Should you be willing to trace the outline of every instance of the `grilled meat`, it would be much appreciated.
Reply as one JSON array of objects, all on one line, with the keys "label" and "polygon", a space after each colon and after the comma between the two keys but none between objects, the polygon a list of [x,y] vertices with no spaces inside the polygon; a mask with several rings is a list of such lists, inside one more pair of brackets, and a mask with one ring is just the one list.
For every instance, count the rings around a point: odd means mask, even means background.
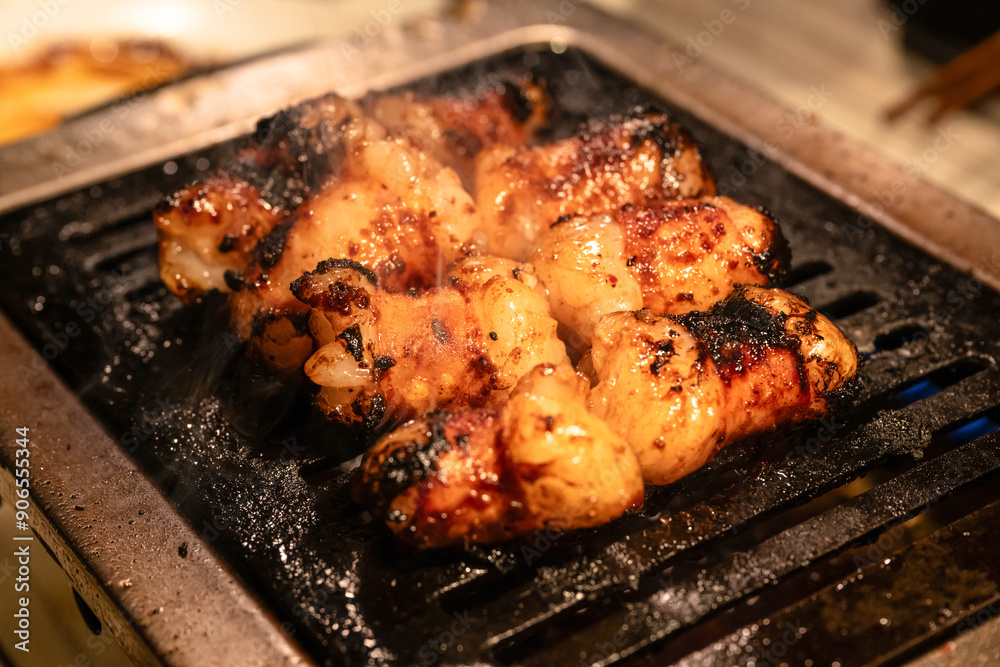
[{"label": "grilled meat", "polygon": [[243,326],[243,336],[258,313],[304,311],[289,290],[290,283],[328,258],[352,259],[374,272],[383,288],[396,291],[431,288],[441,280],[444,266],[464,255],[472,246],[470,242],[478,223],[475,207],[453,172],[405,143],[390,139],[383,128],[364,116],[350,117],[339,129],[344,152],[336,177],[322,190],[303,204],[288,224],[279,226],[259,244],[256,261],[247,269],[243,288],[233,296],[235,320]]},{"label": "grilled meat", "polygon": [[638,455],[647,484],[669,483],[695,470],[723,446],[739,438],[786,423],[819,417],[828,411],[829,398],[855,376],[860,362],[855,347],[834,324],[788,292],[739,285],[726,300],[703,312],[658,316],[647,310],[610,314],[600,321],[594,334],[593,365],[599,381],[593,392],[594,412],[618,429]]},{"label": "grilled meat", "polygon": [[526,143],[547,119],[550,99],[542,88],[525,79],[478,90],[474,93],[424,99],[412,93],[388,96],[372,95],[362,103],[367,113],[395,137],[404,138],[417,148],[458,173],[465,187],[472,192],[475,182],[475,160],[483,150],[502,146],[517,147]]},{"label": "grilled meat", "polygon": [[[858,372],[857,350],[831,322],[788,293],[763,288],[779,280],[788,263],[785,241],[768,215],[714,195],[715,187],[689,137],[663,114],[644,112],[587,125],[575,136],[543,146],[524,146],[547,115],[548,102],[540,89],[526,81],[452,98],[422,99],[409,94],[350,101],[329,94],[265,120],[228,170],[178,193],[157,211],[164,283],[187,301],[208,290],[228,291],[235,330],[273,370],[305,374],[317,387],[317,404],[332,421],[361,427],[369,438],[397,425],[368,452],[356,477],[355,496],[385,512],[390,529],[403,541],[421,548],[495,542],[546,528],[565,529],[604,524],[642,501],[644,483],[668,483],[696,469],[727,443],[781,424],[818,417]],[[566,345],[576,354],[593,345],[573,373]]]},{"label": "grilled meat", "polygon": [[715,194],[714,181],[705,169],[697,149],[687,134],[663,114],[639,113],[630,118],[615,118],[603,123],[591,122],[573,137],[546,145],[516,148],[501,146],[482,152],[478,161],[475,197],[481,211],[491,253],[523,261],[535,248],[539,235],[563,215],[585,215],[614,210],[626,204],[645,206],[667,199],[692,198]]},{"label": "grilled meat", "polygon": [[437,409],[482,405],[506,396],[519,378],[539,363],[568,364],[564,345],[556,335],[557,325],[544,298],[534,290],[536,280],[527,268],[513,261],[496,258],[470,258],[458,262],[441,287],[417,294],[389,293],[378,288],[375,273],[349,260],[329,260],[293,283],[292,291],[311,311],[310,328],[319,348],[305,365],[306,375],[320,387],[318,405],[335,421],[373,426],[385,417],[398,421]]},{"label": "grilled meat", "polygon": [[188,187],[171,196],[153,214],[159,231],[161,279],[169,289],[186,301],[209,290],[229,291],[226,274],[239,274],[250,262],[259,240],[271,231],[283,216],[283,211],[265,200],[259,190],[244,180],[225,176],[213,176],[201,184]]},{"label": "grilled meat", "polygon": [[[356,245],[355,257],[404,289],[427,280],[416,277],[418,266],[406,270],[406,254],[390,242],[382,243],[371,235],[388,235],[404,246],[453,245],[466,242],[475,216],[470,207],[473,202],[447,168],[456,170],[471,182],[474,161],[479,152],[488,148],[521,146],[537,130],[547,115],[548,101],[542,89],[526,80],[451,97],[422,99],[411,93],[369,97],[360,104],[331,94],[302,103],[262,121],[253,137],[226,169],[169,197],[154,215],[160,231],[164,282],[181,297],[192,297],[211,289],[231,291],[238,276],[250,267],[251,278],[258,279],[281,259],[292,229],[304,219],[310,227],[325,226],[326,219],[335,218],[331,226],[351,224],[347,240],[340,240],[337,229],[330,230],[335,243],[316,252],[317,258],[293,279],[325,258],[344,256]],[[278,222],[292,217],[253,255],[250,251]],[[450,208],[459,214],[456,221],[440,222]]]},{"label": "grilled meat", "polygon": [[545,287],[556,319],[588,346],[596,324],[606,313],[647,308],[656,313],[680,313],[705,309],[728,295],[736,282],[769,286],[784,270],[788,260],[787,246],[775,223],[763,213],[719,196],[694,200],[665,201],[646,208],[628,206],[612,212],[574,217],[559,222],[541,234],[538,249],[528,258]]},{"label": "grilled meat", "polygon": [[313,349],[306,331],[300,325],[307,308],[290,294],[290,283],[329,258],[351,259],[375,272],[383,289],[398,291],[433,288],[441,281],[445,266],[475,249],[479,218],[474,203],[449,164],[471,174],[471,164],[480,149],[524,141],[544,118],[547,107],[542,90],[525,81],[454,98],[417,99],[410,95],[369,99],[363,105],[330,94],[304,103],[261,122],[253,141],[242,149],[229,169],[175,195],[155,212],[161,243],[161,276],[168,287],[187,301],[210,289],[231,293],[232,321],[238,337],[251,340],[250,352],[274,368],[290,372],[300,367]]},{"label": "grilled meat", "polygon": [[424,548],[495,542],[545,529],[561,530],[598,525],[611,520],[643,501],[643,482],[634,453],[604,422],[586,410],[588,383],[566,366],[538,365],[517,384],[509,400],[484,408],[434,413],[407,423],[380,439],[366,455],[356,477],[355,496],[362,502],[379,507],[387,517],[387,525],[404,542]]}]

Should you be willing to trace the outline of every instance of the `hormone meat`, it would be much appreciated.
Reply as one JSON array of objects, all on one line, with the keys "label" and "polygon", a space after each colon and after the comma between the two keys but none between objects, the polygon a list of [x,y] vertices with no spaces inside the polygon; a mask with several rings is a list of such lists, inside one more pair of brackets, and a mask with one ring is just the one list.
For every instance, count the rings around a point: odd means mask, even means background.
[{"label": "hormone meat", "polygon": [[384,418],[398,421],[437,409],[484,405],[507,396],[518,379],[539,363],[568,364],[565,347],[556,334],[557,325],[544,298],[535,291],[536,281],[527,268],[513,261],[490,257],[462,259],[449,273],[444,286],[416,294],[395,294],[378,289],[374,273],[347,260],[330,260],[293,283],[293,293],[311,310],[310,328],[319,348],[305,364],[306,375],[320,387],[318,405],[335,421],[375,426]]},{"label": "hormone meat", "polygon": [[458,95],[425,99],[412,93],[388,96],[374,94],[363,103],[368,114],[387,129],[392,136],[405,139],[443,165],[454,169],[468,190],[474,187],[476,158],[482,151],[499,147],[517,147],[526,143],[542,125],[548,116],[549,100],[544,89],[525,79]]},{"label": "hormone meat", "polygon": [[159,232],[161,277],[168,289],[187,301],[209,290],[229,291],[225,273],[242,271],[251,262],[258,241],[273,229],[284,215],[282,209],[269,203],[259,190],[245,180],[225,175],[217,175],[175,193],[156,209],[153,216]]},{"label": "hormone meat", "polygon": [[665,199],[692,198],[715,194],[714,182],[702,163],[698,149],[686,133],[663,114],[638,112],[635,116],[588,123],[573,137],[545,145],[516,148],[501,146],[483,152],[478,159],[475,198],[481,210],[491,253],[523,261],[536,248],[539,235],[563,215],[584,215],[617,209],[625,204],[648,205]]},{"label": "hormone meat", "polygon": [[232,319],[237,335],[252,342],[251,351],[281,371],[299,368],[312,348],[300,325],[305,308],[289,291],[290,283],[328,258],[353,259],[375,272],[385,290],[430,289],[440,282],[445,266],[475,249],[480,222],[474,203],[454,169],[460,169],[471,180],[473,160],[484,149],[500,146],[516,146],[529,138],[547,114],[547,99],[541,89],[526,81],[456,96],[424,99],[409,94],[371,98],[360,104],[332,94],[306,102],[261,122],[252,140],[239,153],[227,169],[168,198],[155,214],[161,245],[161,275],[167,287],[187,301],[211,289],[231,293]]},{"label": "hormone meat", "polygon": [[447,412],[436,412],[407,423],[380,439],[365,456],[356,478],[355,495],[359,501],[377,507],[384,513],[388,527],[405,543],[426,548],[497,542],[544,529],[562,530],[599,525],[617,517],[644,500],[643,480],[633,451],[604,422],[586,410],[588,383],[566,366],[539,365],[518,383],[508,400],[488,407]]},{"label": "hormone meat", "polygon": [[690,137],[664,114],[642,110],[585,125],[572,137],[540,145],[531,143],[551,111],[543,88],[525,79],[446,97],[372,95],[355,102],[331,93],[266,118],[222,170],[176,193],[156,210],[162,282],[188,303],[210,290],[227,293],[233,330],[284,387],[307,377],[314,385],[316,404],[331,421],[354,427],[373,445],[355,475],[353,496],[381,512],[390,530],[404,543],[424,549],[497,542],[540,530],[588,527],[611,521],[643,501],[644,484],[667,484],[697,469],[729,442],[785,424],[820,417],[852,385],[860,364],[855,347],[834,324],[796,297],[775,288],[789,263],[787,244],[769,215],[715,194],[715,185]]},{"label": "hormone meat", "polygon": [[779,278],[788,264],[787,245],[775,223],[766,214],[723,197],[710,197],[694,200],[665,201],[646,208],[628,206],[611,212],[570,218],[554,225],[539,237],[539,248],[528,258],[546,289],[555,318],[578,337],[582,345],[588,345],[599,318],[612,312],[648,308],[659,314],[702,310],[725,298],[737,283],[769,286]]},{"label": "hormone meat", "polygon": [[739,285],[727,299],[704,312],[658,316],[647,310],[611,314],[602,319],[594,333],[593,365],[599,381],[593,391],[593,411],[619,430],[637,454],[647,484],[669,483],[697,469],[720,448],[741,437],[773,428],[779,424],[815,418],[828,413],[830,400],[858,372],[859,360],[856,348],[831,321],[788,292]]}]

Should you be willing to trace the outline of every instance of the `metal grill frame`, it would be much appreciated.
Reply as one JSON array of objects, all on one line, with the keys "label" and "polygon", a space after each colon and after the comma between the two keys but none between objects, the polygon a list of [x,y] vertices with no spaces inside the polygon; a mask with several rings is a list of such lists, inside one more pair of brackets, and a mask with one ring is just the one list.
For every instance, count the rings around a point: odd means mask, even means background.
[{"label": "metal grill frame", "polygon": [[[371,89],[388,88],[513,48],[558,42],[581,50],[619,73],[760,151],[800,177],[935,256],[1000,290],[1000,267],[989,251],[1000,246],[1000,223],[888,162],[876,153],[819,126],[807,124],[776,134],[788,111],[749,87],[697,62],[678,70],[674,63],[681,51],[576,1],[510,2],[477,4],[471,17],[423,20],[404,30],[389,29],[358,57],[349,57],[340,43],[314,46],[247,63],[168,87],[129,102],[131,111],[107,139],[82,156],[80,148],[108,118],[118,118],[114,108],[81,117],[48,135],[0,150],[0,213],[249,132],[258,117],[330,89],[353,96]],[[286,665],[311,664],[273,619],[231,574],[209,545],[192,530],[7,320],[0,315],[0,422],[6,431],[27,424],[39,448],[34,455],[33,526],[112,633],[139,664],[206,665]],[[12,496],[12,438],[0,441],[0,490],[6,499]],[[80,159],[71,175],[53,174],[51,161],[63,157],[73,150]],[[116,528],[132,518],[136,507],[145,507],[146,526],[133,532]],[[92,493],[81,512],[68,490],[88,488]],[[176,543],[188,543],[186,567],[176,568]],[[908,194],[883,207],[883,194],[903,187]],[[26,384],[21,368],[36,367]]]}]

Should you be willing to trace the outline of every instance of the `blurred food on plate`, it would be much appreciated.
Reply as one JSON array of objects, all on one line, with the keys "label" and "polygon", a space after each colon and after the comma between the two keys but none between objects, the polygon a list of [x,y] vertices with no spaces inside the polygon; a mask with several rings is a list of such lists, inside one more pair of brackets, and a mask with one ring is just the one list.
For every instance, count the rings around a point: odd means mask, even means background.
[{"label": "blurred food on plate", "polygon": [[149,88],[182,75],[193,68],[193,62],[163,41],[144,39],[98,39],[87,42],[64,42],[52,45],[29,59],[15,62],[0,62],[0,144],[14,142],[45,131],[57,125],[65,118],[98,106],[125,95]]}]

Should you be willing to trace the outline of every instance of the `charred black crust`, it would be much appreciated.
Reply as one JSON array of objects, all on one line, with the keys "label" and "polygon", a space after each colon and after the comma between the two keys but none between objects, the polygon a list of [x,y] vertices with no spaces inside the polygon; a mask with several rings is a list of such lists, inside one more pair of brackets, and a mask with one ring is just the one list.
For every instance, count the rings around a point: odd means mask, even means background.
[{"label": "charred black crust", "polygon": [[396,449],[392,453],[379,463],[379,483],[378,495],[384,502],[392,500],[400,493],[426,478],[432,476],[438,471],[440,458],[451,449],[452,444],[446,436],[444,427],[447,414],[441,411],[435,411],[428,416],[428,429],[422,439],[415,439]]},{"label": "charred black crust", "polygon": [[373,432],[383,419],[386,413],[387,407],[386,401],[384,396],[380,394],[375,394],[370,400],[369,408],[364,416],[362,424],[363,429],[368,432]]},{"label": "charred black crust", "polygon": [[503,86],[504,90],[502,99],[504,107],[518,123],[524,123],[530,118],[534,111],[534,103],[528,95],[526,88],[515,82],[505,82]]},{"label": "charred black crust", "polygon": [[665,115],[647,112],[640,115],[637,112],[636,127],[631,134],[630,142],[634,149],[648,140],[652,141],[661,150],[661,158],[665,160],[673,158],[678,150],[682,136],[675,125],[671,124],[669,120]]},{"label": "charred black crust", "polygon": [[232,270],[226,270],[224,274],[224,279],[227,286],[232,292],[240,292],[245,286],[242,275],[238,271]]},{"label": "charred black crust", "polygon": [[227,233],[223,238],[218,247],[219,252],[224,254],[230,252],[234,249],[236,240],[238,239],[238,235],[231,233]]},{"label": "charred black crust", "polygon": [[650,364],[650,369],[653,374],[658,376],[660,368],[669,362],[670,358],[674,355],[674,345],[672,340],[664,340],[657,343],[657,349],[655,353],[655,360]]},{"label": "charred black crust", "polygon": [[362,337],[359,326],[355,324],[340,333],[337,338],[345,341],[346,349],[358,363],[363,360],[364,352],[364,346]]},{"label": "charred black crust", "polygon": [[761,274],[767,277],[772,286],[783,286],[791,261],[791,249],[777,222],[767,209],[761,206],[756,210],[772,222],[771,235],[771,241],[762,253],[752,255],[756,267]]},{"label": "charred black crust", "polygon": [[249,143],[254,152],[254,157],[239,157],[229,172],[247,180],[259,188],[268,201],[289,209],[296,208],[318,190],[338,171],[344,157],[344,149],[339,132],[333,131],[326,119],[317,123],[304,124],[303,119],[309,114],[323,115],[322,107],[337,102],[338,96],[332,94],[306,101],[259,121]]},{"label": "charred black crust", "polygon": [[283,113],[287,113],[287,111],[283,111],[273,116],[264,118],[258,121],[253,136],[253,141],[260,143],[265,142],[271,134],[275,119],[280,117]]},{"label": "charred black crust", "polygon": [[255,263],[266,270],[276,265],[280,259],[286,246],[287,236],[294,224],[294,219],[288,219],[278,224],[266,235],[259,241],[255,249]]},{"label": "charred black crust", "polygon": [[396,360],[387,355],[381,355],[374,358],[373,364],[376,371],[383,372],[396,365]]},{"label": "charred black crust", "polygon": [[858,401],[861,394],[862,382],[860,370],[865,362],[863,355],[857,351],[858,365],[858,373],[844,380],[837,389],[823,393],[822,397],[829,412],[834,414],[858,408]]},{"label": "charred black crust", "polygon": [[680,315],[667,317],[689,331],[698,342],[700,364],[710,358],[724,382],[729,383],[734,376],[747,372],[744,360],[764,360],[770,350],[780,349],[788,350],[795,356],[800,385],[804,390],[808,385],[804,361],[801,351],[801,338],[786,331],[787,315],[783,313],[774,313],[745,295],[746,287],[738,284],[729,298],[714,305],[707,311],[695,311]]},{"label": "charred black crust", "polygon": [[347,258],[330,258],[318,263],[316,268],[308,274],[313,276],[324,275],[332,270],[343,269],[349,269],[354,270],[362,274],[369,282],[372,286],[377,287],[378,283],[378,277],[372,270],[366,267],[356,260]]},{"label": "charred black crust", "polygon": [[353,307],[365,309],[370,305],[369,295],[365,289],[340,281],[330,284],[325,291],[314,290],[316,277],[337,269],[349,269],[361,273],[372,286],[377,286],[377,277],[373,272],[354,260],[344,258],[323,260],[315,269],[302,275],[290,283],[290,291],[298,300],[312,307],[347,315]]},{"label": "charred black crust", "polygon": [[308,313],[286,313],[259,311],[254,317],[251,327],[251,336],[256,337],[262,335],[267,326],[281,319],[284,319],[291,323],[296,332],[300,334],[306,334],[308,331]]}]

